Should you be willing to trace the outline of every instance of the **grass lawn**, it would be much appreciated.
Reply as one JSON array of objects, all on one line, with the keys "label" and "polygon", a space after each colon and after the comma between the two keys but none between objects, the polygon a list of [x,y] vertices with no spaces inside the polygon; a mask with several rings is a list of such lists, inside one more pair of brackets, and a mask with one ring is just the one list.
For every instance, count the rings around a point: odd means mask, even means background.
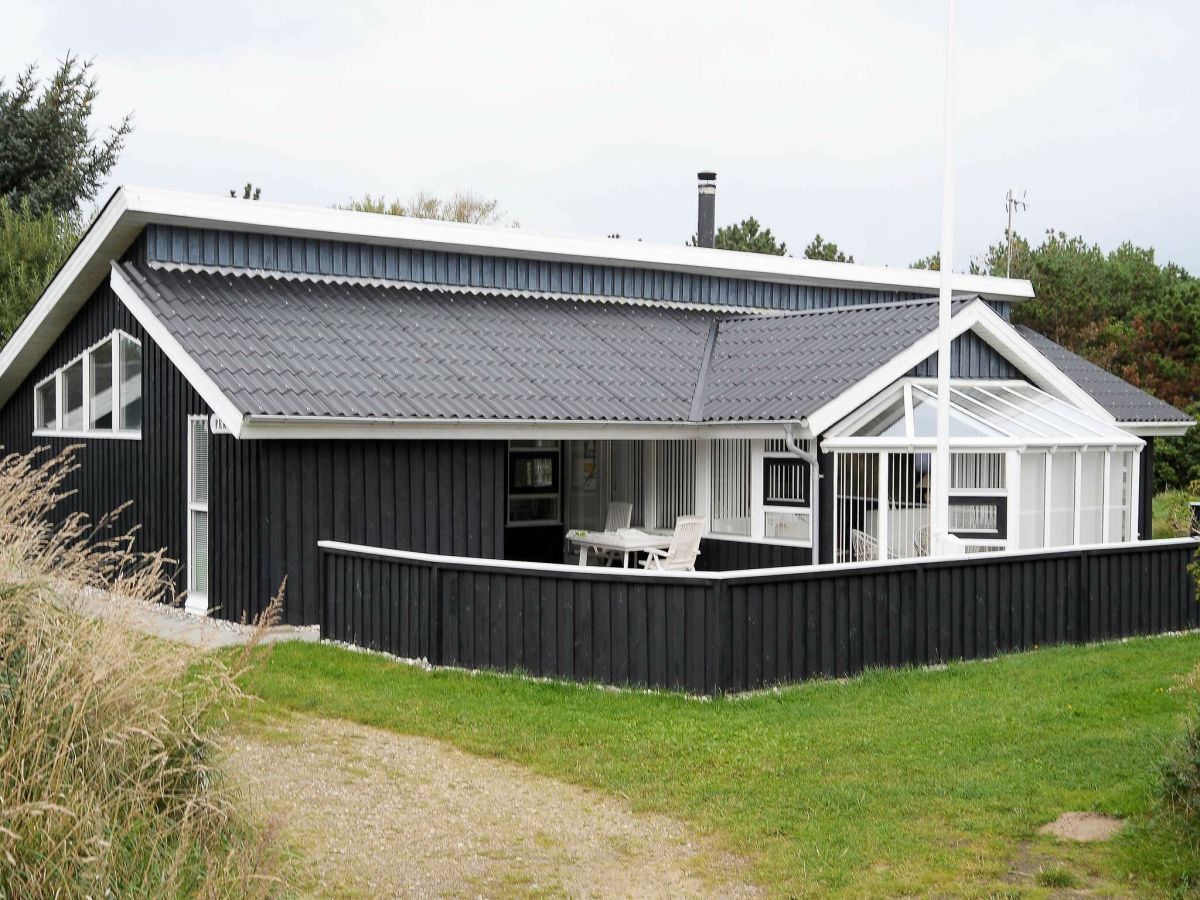
[{"label": "grass lawn", "polygon": [[[1200,881],[1200,859],[1152,818],[1158,760],[1182,725],[1188,697],[1167,689],[1200,658],[1200,635],[1187,635],[1100,646],[1047,649],[933,671],[872,672],[851,681],[811,683],[749,698],[702,701],[661,693],[620,692],[496,675],[423,670],[325,645],[279,644],[248,679],[247,688],[268,702],[244,713],[250,719],[281,707],[442,739],[470,752],[513,760],[540,772],[628,797],[635,808],[661,811],[687,821],[753,862],[755,877],[775,895],[856,895],[939,894],[1035,897],[1070,884],[1106,892],[1163,894]],[[1115,842],[1065,847],[1035,833],[1038,827],[1068,810],[1091,810],[1130,817],[1133,823]],[[1019,880],[1013,867],[1037,873]]]}]

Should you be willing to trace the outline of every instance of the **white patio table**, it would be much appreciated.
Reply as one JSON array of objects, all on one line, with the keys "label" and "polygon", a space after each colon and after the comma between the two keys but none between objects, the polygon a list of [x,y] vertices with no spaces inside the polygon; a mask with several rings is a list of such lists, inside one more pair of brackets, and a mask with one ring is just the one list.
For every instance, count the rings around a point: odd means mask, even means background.
[{"label": "white patio table", "polygon": [[571,531],[567,536],[570,542],[579,546],[579,565],[586,566],[589,552],[593,550],[603,550],[622,554],[623,568],[629,568],[630,555],[652,549],[667,550],[671,543],[672,535],[651,533],[635,529],[622,529],[615,532],[589,531]]}]

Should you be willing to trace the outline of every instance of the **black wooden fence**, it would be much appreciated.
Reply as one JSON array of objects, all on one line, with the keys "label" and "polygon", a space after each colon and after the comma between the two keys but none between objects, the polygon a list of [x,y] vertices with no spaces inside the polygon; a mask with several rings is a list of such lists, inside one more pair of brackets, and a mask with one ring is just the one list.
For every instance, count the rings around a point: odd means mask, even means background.
[{"label": "black wooden fence", "polygon": [[540,675],[611,684],[671,688],[697,693],[733,692],[816,677],[841,677],[872,667],[895,667],[980,658],[1041,645],[1085,642],[1196,628],[1200,619],[1188,567],[1199,544],[1191,539],[1012,554],[992,554],[926,561],[688,574],[664,574],[448,557],[322,542],[323,594],[321,636],[439,665],[525,671]]}]

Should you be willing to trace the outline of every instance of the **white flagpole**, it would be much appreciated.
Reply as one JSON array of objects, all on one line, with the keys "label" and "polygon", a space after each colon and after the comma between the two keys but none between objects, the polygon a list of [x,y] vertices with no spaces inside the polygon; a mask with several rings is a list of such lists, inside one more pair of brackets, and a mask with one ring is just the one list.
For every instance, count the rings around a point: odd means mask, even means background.
[{"label": "white flagpole", "polygon": [[941,232],[937,380],[938,401],[936,422],[937,440],[933,466],[932,547],[935,553],[944,553],[949,527],[948,503],[949,499],[950,461],[949,434],[951,345],[950,336],[952,293],[954,188],[953,126],[954,112],[954,68],[955,0],[948,0],[945,71],[943,198]]}]

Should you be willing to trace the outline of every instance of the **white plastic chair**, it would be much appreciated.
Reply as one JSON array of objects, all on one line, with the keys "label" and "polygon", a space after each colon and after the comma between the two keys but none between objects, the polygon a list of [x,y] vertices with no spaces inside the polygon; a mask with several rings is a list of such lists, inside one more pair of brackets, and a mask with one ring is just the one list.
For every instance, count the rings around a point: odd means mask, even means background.
[{"label": "white plastic chair", "polygon": [[613,533],[630,527],[632,514],[632,503],[621,501],[613,501],[608,504],[606,523],[603,531]]},{"label": "white plastic chair", "polygon": [[[632,514],[632,503],[623,501],[613,501],[608,504],[604,532],[613,533],[630,527]],[[595,549],[593,553],[602,565],[612,565],[623,556],[619,551]]]},{"label": "white plastic chair", "polygon": [[879,542],[875,537],[861,530],[852,528],[850,532],[851,544],[851,561],[867,561],[879,559]]},{"label": "white plastic chair", "polygon": [[648,557],[641,565],[648,570],[673,571],[695,571],[695,564],[700,552],[700,545],[705,519],[701,516],[682,516],[677,518],[675,529],[670,545],[666,551],[655,549],[646,550]]}]

